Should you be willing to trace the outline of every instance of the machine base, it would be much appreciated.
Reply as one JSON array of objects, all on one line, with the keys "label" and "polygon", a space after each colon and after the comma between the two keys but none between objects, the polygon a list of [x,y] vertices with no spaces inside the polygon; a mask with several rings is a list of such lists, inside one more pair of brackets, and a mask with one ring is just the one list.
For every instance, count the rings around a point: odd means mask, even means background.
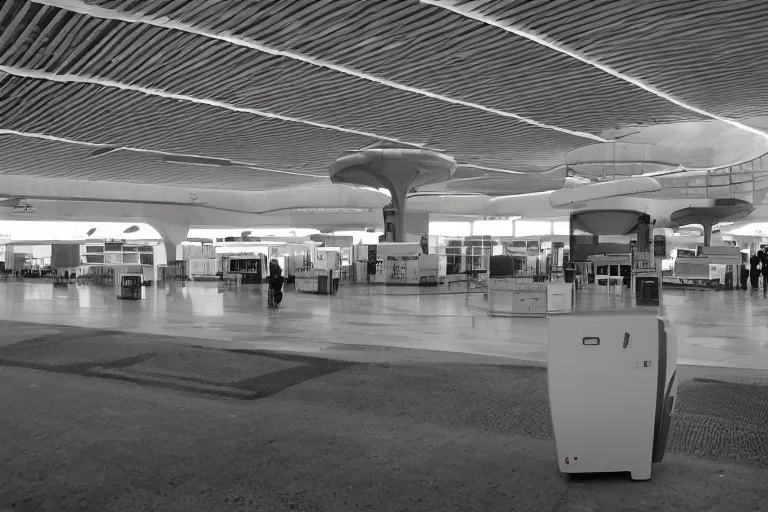
[{"label": "machine base", "polygon": [[602,475],[623,473],[628,474],[632,481],[649,481],[651,478],[651,472],[650,468],[645,470],[628,471],[595,472],[596,473],[587,472],[562,472],[570,478],[576,480],[580,477],[588,475]]}]

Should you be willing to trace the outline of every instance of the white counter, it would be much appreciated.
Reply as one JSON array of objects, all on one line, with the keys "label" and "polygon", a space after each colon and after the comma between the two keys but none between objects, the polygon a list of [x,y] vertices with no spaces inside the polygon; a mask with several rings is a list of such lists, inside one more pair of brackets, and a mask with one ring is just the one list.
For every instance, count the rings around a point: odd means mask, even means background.
[{"label": "white counter", "polygon": [[573,309],[573,283],[557,282],[547,283],[547,313],[570,313]]},{"label": "white counter", "polygon": [[333,281],[338,278],[338,271],[330,270],[313,269],[302,271],[295,273],[295,290],[299,293],[309,293],[330,294],[334,294]]},{"label": "white counter", "polygon": [[539,316],[545,316],[549,313],[564,313],[572,311],[572,283],[534,282],[530,279],[522,278],[491,277],[488,283],[488,297],[489,315],[494,316],[526,315]]}]

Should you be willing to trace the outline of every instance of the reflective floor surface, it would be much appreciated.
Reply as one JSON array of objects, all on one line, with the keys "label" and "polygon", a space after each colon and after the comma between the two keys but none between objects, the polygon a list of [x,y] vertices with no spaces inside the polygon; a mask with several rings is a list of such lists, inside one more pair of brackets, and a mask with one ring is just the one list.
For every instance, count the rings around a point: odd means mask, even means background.
[{"label": "reflective floor surface", "polygon": [[[546,358],[546,320],[538,318],[492,318],[487,316],[487,304],[483,293],[437,293],[433,290],[419,295],[410,289],[401,293],[358,286],[343,286],[335,297],[298,294],[287,290],[280,310],[266,309],[266,292],[259,287],[224,289],[216,282],[194,282],[185,287],[148,288],[142,301],[117,300],[115,289],[83,286],[55,287],[51,284],[26,281],[22,283],[0,283],[0,319],[86,327],[199,339],[201,344],[219,347],[261,349],[332,355],[340,351],[363,351],[384,347],[450,352],[519,359],[543,362]],[[725,292],[692,290],[669,290],[664,293],[665,306],[679,339],[679,363],[694,365],[768,369],[768,300],[750,291]]]}]

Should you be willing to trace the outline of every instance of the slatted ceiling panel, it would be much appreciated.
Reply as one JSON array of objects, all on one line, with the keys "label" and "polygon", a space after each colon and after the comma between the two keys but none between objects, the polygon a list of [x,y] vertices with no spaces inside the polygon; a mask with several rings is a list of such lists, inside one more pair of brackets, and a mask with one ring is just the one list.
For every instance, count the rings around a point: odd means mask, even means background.
[{"label": "slatted ceiling panel", "polygon": [[[585,139],[525,124],[516,120],[385,86],[335,71],[173,29],[94,18],[21,0],[0,3],[0,65],[107,79],[380,134],[442,148],[461,162],[538,173],[563,163],[566,151],[589,142]],[[208,31],[238,34],[269,45],[324,59],[416,87],[511,112],[568,129],[596,133],[618,127],[703,118],[578,61],[488,25],[412,0],[263,0],[256,2],[211,2],[207,0],[88,0],[87,4],[188,23]],[[246,161],[264,167],[327,176],[328,165],[343,151],[370,144],[371,138],[280,121],[214,107],[85,84],[64,84],[0,76],[0,128],[41,132],[79,140]],[[528,26],[570,27],[566,35],[589,50],[624,56],[628,67],[672,80],[686,67],[656,70],[693,50],[693,46],[677,45],[657,60],[634,45],[648,34],[639,34],[629,44],[623,27],[635,30],[635,21],[623,19],[613,3],[578,0],[561,4],[501,1],[472,3],[484,9],[508,9]],[[188,167],[165,164],[156,157],[120,152],[82,163],[82,155],[57,154],[39,165],[14,166],[44,175],[246,189],[301,185],[313,178],[262,173],[246,169]],[[534,192],[562,186],[562,177],[492,175],[476,180],[461,180],[448,185],[449,189],[501,194]],[[482,176],[486,171],[461,167],[460,177]],[[575,20],[589,7],[592,26]],[[594,34],[604,34],[610,45],[601,49]],[[644,15],[658,9],[635,2]],[[722,85],[728,77],[715,73],[709,76]]]},{"label": "slatted ceiling panel", "polygon": [[[278,46],[294,45],[299,52],[307,50],[300,42],[307,40],[318,46],[316,38],[327,39],[323,46],[312,54],[355,66],[431,90],[455,95],[574,129],[597,132],[624,123],[635,124],[697,118],[647,93],[627,87],[623,83],[588,66],[493,28],[426,6],[417,6],[420,11],[397,10],[398,18],[391,21],[395,28],[388,28],[389,18],[379,19],[379,9],[358,9],[350,13],[349,25],[358,28],[350,34],[331,32],[324,16],[333,16],[336,10],[315,10],[316,22],[301,24],[289,31],[268,31],[249,35]],[[128,82],[146,84],[178,91],[186,85],[207,97],[223,97],[230,87],[241,90],[247,87],[261,92],[262,87],[247,83],[256,78],[284,72],[288,60],[181,32],[142,25],[102,21],[98,40],[117,40],[122,44],[105,45],[96,52],[87,53],[89,65],[77,65],[78,73],[94,73]],[[381,112],[382,106],[403,103],[405,94],[397,92],[398,98],[387,97],[380,87],[353,78],[337,76],[342,83],[304,83],[323,69],[301,63],[295,75],[283,81],[279,100],[322,107],[332,113],[339,111],[354,112],[354,105],[336,104],[332,110],[324,101],[315,102],[314,95],[329,89],[337,92],[338,97],[368,97]],[[127,47],[136,47],[130,60],[142,65],[127,66],[126,59],[115,58],[115,53],[124,55]],[[61,47],[58,52],[77,52],[84,42],[72,37],[69,49]],[[643,115],[643,103],[648,101],[659,107]],[[166,53],[165,58],[155,50],[160,44]],[[318,4],[337,5],[329,2],[311,2],[312,9]],[[399,44],[401,35],[408,38],[408,45]],[[604,98],[612,97],[611,107],[606,108]],[[213,78],[215,82],[213,91],[205,87]],[[239,25],[216,16],[217,22]],[[388,115],[395,123],[401,120],[394,113]],[[90,32],[81,32],[81,39],[93,36]],[[69,68],[59,68],[48,71],[71,72]],[[294,17],[299,21],[303,11],[299,10]],[[566,94],[568,87],[574,89],[574,95]],[[626,118],[629,106],[633,118]],[[188,66],[196,60],[203,65]],[[341,75],[326,70],[325,75]],[[556,93],[555,98],[541,91]]]},{"label": "slatted ceiling panel", "polygon": [[[329,164],[344,151],[371,143],[371,139],[292,123],[271,120],[247,113],[236,113],[212,107],[86,84],[67,84],[18,78],[6,80],[4,88],[19,91],[14,94],[15,104],[9,106],[3,124],[5,128],[42,133],[94,143],[124,145],[139,148],[238,160],[276,169],[326,174]],[[517,166],[536,170],[545,169],[562,162],[566,152],[582,144],[583,139],[526,125],[520,122],[473,110],[468,113],[483,127],[483,137],[476,137],[461,121],[443,117],[436,111],[432,117],[416,115],[420,122],[406,117],[391,126],[405,140],[430,142],[444,149],[460,161],[500,168]]]},{"label": "slatted ceiling panel", "polygon": [[768,99],[766,55],[768,51],[768,3],[759,0],[751,1],[698,0],[694,2],[663,0],[653,2],[573,0],[566,2],[522,2],[487,0],[468,2],[451,2],[531,31],[542,34],[624,73],[649,83],[662,90],[696,106],[726,117],[743,118],[767,113]]},{"label": "slatted ceiling panel", "polygon": [[[36,132],[92,143],[123,145],[138,148],[243,161],[277,170],[311,172],[327,176],[328,165],[344,151],[371,143],[369,138],[320,129],[300,124],[272,120],[245,113],[232,112],[212,107],[85,84],[65,84],[35,80],[35,86],[22,95],[15,95],[15,108],[9,110],[3,118],[2,127],[19,131]],[[29,79],[17,79],[25,83]]]},{"label": "slatted ceiling panel", "polygon": [[286,174],[272,173],[234,166],[230,167],[210,167],[181,165],[166,163],[159,156],[119,151],[96,157],[89,157],[94,148],[14,136],[0,136],[0,173],[33,177],[107,181],[244,190],[265,190],[305,185],[317,185],[326,184],[330,181],[324,177],[320,179]]},{"label": "slatted ceiling panel", "polygon": [[[112,80],[178,92],[202,98],[212,98],[240,106],[260,109],[398,137],[409,141],[434,143],[459,159],[496,167],[517,155],[525,155],[524,148],[542,144],[551,146],[551,152],[536,151],[515,163],[539,170],[561,160],[563,151],[582,143],[581,139],[531,127],[515,120],[401,91],[293,60],[275,57],[210,39],[148,26],[141,26],[147,38],[130,58],[142,64],[126,68],[125,52],[136,30],[136,25],[103,21],[104,31],[96,34],[83,32],[80,38],[69,38],[69,46],[57,48],[55,61],[63,65],[49,72],[94,74]],[[105,41],[113,39],[123,43],[104,48],[89,62],[81,63],[78,55],[90,56],[94,53],[82,49],[94,38]],[[207,58],[199,66],[187,66],[189,60],[201,55]],[[163,42],[170,50],[159,54],[154,48]],[[478,137],[478,129],[494,135]],[[147,53],[152,54],[151,60],[144,60]],[[183,130],[192,129],[187,122]],[[8,64],[19,65],[11,59]]]},{"label": "slatted ceiling panel", "polygon": [[[699,116],[582,63],[531,42],[486,25],[416,1],[367,0],[362,8],[358,0],[314,0],[310,2],[259,2],[232,18],[220,12],[206,16],[193,13],[167,12],[169,18],[213,31],[227,31],[279,48],[291,50],[368,72],[409,85],[506,110],[544,122],[572,129],[599,133],[611,127],[700,119]],[[109,2],[110,6],[124,12],[141,12],[141,6],[131,9],[124,3]],[[232,2],[232,13],[242,7]],[[339,19],[338,11],[344,11],[344,19]],[[287,19],[293,20],[287,27],[282,24]]]}]

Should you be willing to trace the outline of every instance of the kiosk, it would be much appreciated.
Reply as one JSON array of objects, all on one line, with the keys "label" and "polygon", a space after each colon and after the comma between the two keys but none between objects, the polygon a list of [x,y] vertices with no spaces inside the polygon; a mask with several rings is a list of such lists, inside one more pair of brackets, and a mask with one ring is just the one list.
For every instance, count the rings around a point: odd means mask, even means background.
[{"label": "kiosk", "polygon": [[[641,212],[614,210],[610,211],[582,211],[570,215],[572,262],[579,263],[594,255],[628,253],[632,262],[631,286],[622,287],[620,296],[605,297],[599,284],[583,286],[575,294],[574,314],[553,316],[548,319],[548,376],[550,404],[560,470],[565,473],[630,472],[633,480],[650,480],[652,463],[661,461],[664,455],[670,418],[674,408],[677,386],[676,371],[677,345],[661,301],[661,259],[666,251],[661,240],[653,250],[650,218]],[[648,266],[651,256],[656,256],[655,274]],[[600,240],[606,235],[613,239],[612,244]],[[626,244],[615,242],[617,236],[627,240]]]}]

